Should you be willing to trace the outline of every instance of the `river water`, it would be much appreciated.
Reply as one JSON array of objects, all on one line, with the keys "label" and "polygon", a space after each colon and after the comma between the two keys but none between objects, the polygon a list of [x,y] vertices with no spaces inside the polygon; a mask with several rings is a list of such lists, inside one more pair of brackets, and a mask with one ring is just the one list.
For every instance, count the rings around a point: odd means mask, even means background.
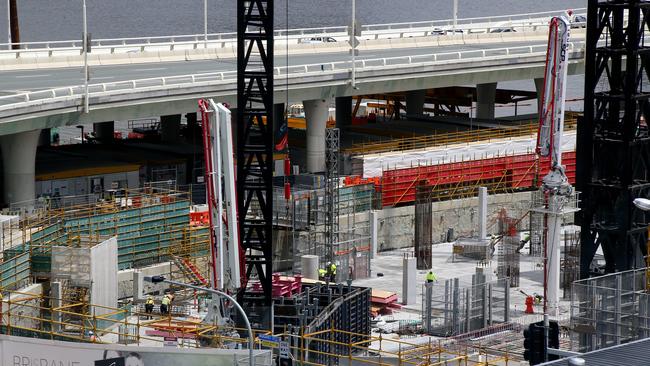
[{"label": "river water", "polygon": [[[130,37],[181,34],[197,34],[203,32],[203,0],[87,0],[89,32],[96,38]],[[18,0],[22,41],[41,41],[79,39],[82,31],[82,0]],[[361,24],[369,24],[448,19],[452,17],[452,0],[357,0],[357,14]],[[276,0],[276,28],[284,28],[288,20],[289,28],[336,26],[348,25],[351,15],[351,0]],[[534,12],[584,7],[586,0],[459,0],[459,17],[463,18]],[[235,0],[207,0],[209,17],[208,32],[234,31],[236,23]],[[6,0],[0,0],[0,43],[7,39],[6,12]],[[287,1],[289,5],[288,15],[286,11]]]}]

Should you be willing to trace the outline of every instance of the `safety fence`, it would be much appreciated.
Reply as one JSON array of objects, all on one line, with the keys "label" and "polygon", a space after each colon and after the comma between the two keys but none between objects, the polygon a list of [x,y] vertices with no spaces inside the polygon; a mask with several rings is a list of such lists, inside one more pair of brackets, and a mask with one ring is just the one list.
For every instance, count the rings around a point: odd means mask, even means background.
[{"label": "safety fence", "polygon": [[[438,201],[462,198],[475,197],[479,186],[487,187],[490,194],[505,193],[535,189],[541,185],[540,170],[551,163],[549,157],[538,158],[536,154],[530,153],[517,155],[507,155],[481,159],[383,171],[381,193],[383,207],[414,203],[416,196],[416,187],[421,184],[431,186],[433,190],[432,201]],[[576,152],[564,152],[562,155],[569,183],[575,184],[576,160]]]},{"label": "safety fence", "polygon": [[650,337],[650,295],[646,286],[646,268],[621,272],[583,280],[575,281],[572,286],[571,307],[571,346],[574,351],[586,352],[621,344],[640,339]]},{"label": "safety fence", "polygon": [[[439,146],[447,146],[465,143],[470,143],[480,141],[489,141],[526,136],[537,134],[539,126],[538,121],[531,121],[516,128],[494,128],[478,129],[467,131],[458,131],[439,133],[435,131],[431,134],[425,135],[394,139],[387,141],[363,142],[342,150],[345,154],[354,155],[363,155],[423,149]],[[565,131],[576,129],[578,112],[567,112],[565,115]]]}]

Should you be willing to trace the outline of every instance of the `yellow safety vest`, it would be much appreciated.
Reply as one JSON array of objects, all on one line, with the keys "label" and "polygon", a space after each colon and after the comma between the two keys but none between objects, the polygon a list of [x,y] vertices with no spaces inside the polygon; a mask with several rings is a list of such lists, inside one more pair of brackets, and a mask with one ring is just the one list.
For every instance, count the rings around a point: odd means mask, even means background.
[{"label": "yellow safety vest", "polygon": [[324,269],[319,269],[319,276],[324,277],[327,273],[328,272]]},{"label": "yellow safety vest", "polygon": [[168,296],[164,296],[162,300],[162,304],[165,305],[169,305],[171,301],[171,300]]},{"label": "yellow safety vest", "polygon": [[330,268],[331,274],[336,275],[337,267],[335,264],[331,264]]},{"label": "yellow safety vest", "polygon": [[436,275],[431,272],[429,272],[426,276],[426,280],[431,282],[436,280]]},{"label": "yellow safety vest", "polygon": [[147,299],[146,302],[146,304],[152,305],[154,304],[154,300],[152,299]]}]

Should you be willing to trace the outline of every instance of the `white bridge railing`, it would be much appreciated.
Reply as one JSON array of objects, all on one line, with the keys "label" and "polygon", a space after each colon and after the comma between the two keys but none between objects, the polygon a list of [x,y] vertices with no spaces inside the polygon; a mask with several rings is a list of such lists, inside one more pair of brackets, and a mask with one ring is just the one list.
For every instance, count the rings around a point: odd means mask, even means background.
[{"label": "white bridge railing", "polygon": [[[157,50],[173,50],[177,48],[189,49],[231,47],[236,43],[236,32],[223,33],[164,36],[95,39],[91,44],[92,52],[110,53],[123,52],[141,52]],[[500,28],[509,28],[516,31],[539,30],[545,31],[549,17],[564,13],[564,10],[553,11],[496,16],[458,19],[456,28],[466,33],[488,33]],[[453,23],[451,19],[402,23],[393,23],[368,25],[362,26],[362,39],[398,38],[435,35],[434,30],[451,30]],[[30,42],[19,43],[20,49],[11,50],[11,43],[0,43],[0,57],[18,58],[25,55],[46,53],[49,57],[56,53],[82,54],[81,40],[64,40],[62,41]],[[338,26],[334,27],[325,27],[279,30],[274,32],[277,43],[287,42],[297,44],[303,39],[316,36],[327,36],[332,37],[339,41],[347,39],[348,26]],[[586,8],[575,9],[575,14],[584,14]]]},{"label": "white bridge railing", "polygon": [[[463,67],[462,61],[501,60],[529,56],[545,56],[547,48],[547,44],[454,52],[447,52],[424,55],[369,59],[356,61],[357,73],[377,69],[391,69],[440,64],[455,61],[459,63],[459,67]],[[94,97],[122,93],[134,93],[140,91],[156,90],[167,87],[176,86],[194,87],[222,82],[229,83],[236,81],[237,71],[161,77],[94,84],[89,85],[89,96]],[[0,97],[0,117],[17,108],[63,100],[80,99],[86,94],[83,85],[24,92]],[[289,76],[296,78],[340,71],[350,72],[351,61],[341,61],[317,64],[299,65],[275,68],[273,73],[277,76]],[[584,49],[584,42],[570,43],[570,50],[574,57]]]}]

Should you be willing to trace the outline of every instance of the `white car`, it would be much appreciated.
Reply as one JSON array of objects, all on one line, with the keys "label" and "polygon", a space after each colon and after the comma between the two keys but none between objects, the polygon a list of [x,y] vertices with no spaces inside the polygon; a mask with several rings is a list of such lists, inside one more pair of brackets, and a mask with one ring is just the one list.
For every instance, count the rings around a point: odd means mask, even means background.
[{"label": "white car", "polygon": [[328,43],[337,42],[334,38],[330,37],[320,36],[316,36],[318,37],[313,37],[301,39],[300,43],[310,44],[323,43]]}]

